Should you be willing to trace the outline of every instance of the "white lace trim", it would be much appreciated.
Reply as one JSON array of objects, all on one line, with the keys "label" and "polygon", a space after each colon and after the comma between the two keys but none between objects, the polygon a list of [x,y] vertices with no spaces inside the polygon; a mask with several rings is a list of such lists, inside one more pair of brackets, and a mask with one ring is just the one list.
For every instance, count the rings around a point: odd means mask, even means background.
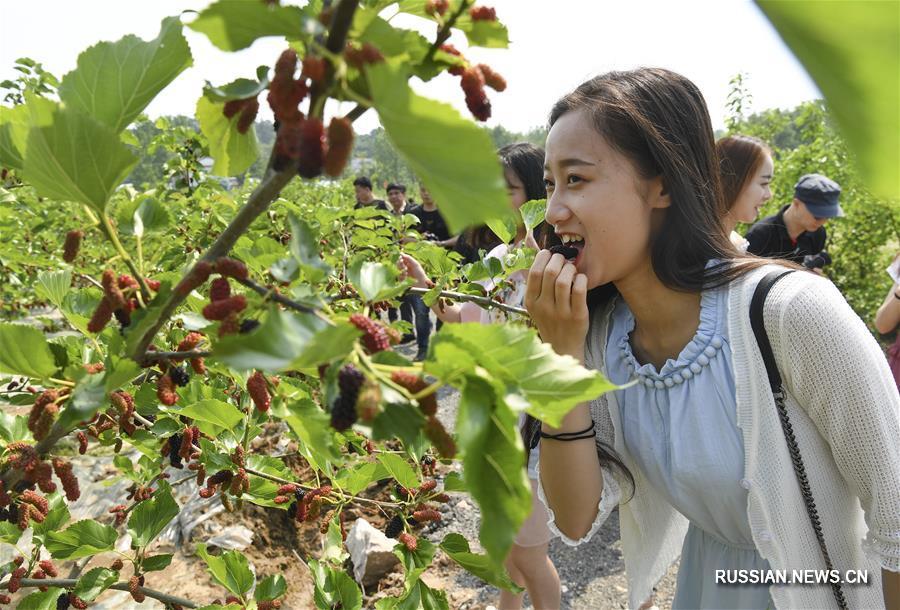
[{"label": "white lace trim", "polygon": [[603,487],[596,517],[589,530],[584,536],[577,540],[570,538],[560,531],[555,522],[555,515],[547,500],[541,483],[539,463],[536,468],[538,476],[537,494],[540,500],[546,508],[548,513],[548,520],[547,524],[551,532],[557,536],[568,546],[578,546],[589,541],[604,523],[618,504],[621,497],[620,485],[607,469],[602,468]]},{"label": "white lace trim", "polygon": [[900,547],[891,541],[887,541],[876,538],[870,530],[865,538],[862,542],[862,547],[866,555],[881,567],[886,570],[893,572],[900,572]]}]

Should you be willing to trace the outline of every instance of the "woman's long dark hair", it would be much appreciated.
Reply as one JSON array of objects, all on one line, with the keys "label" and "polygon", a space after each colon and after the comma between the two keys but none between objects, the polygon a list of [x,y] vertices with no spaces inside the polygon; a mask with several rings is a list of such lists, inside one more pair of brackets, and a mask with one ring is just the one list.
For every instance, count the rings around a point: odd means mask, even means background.
[{"label": "woman's long dark hair", "polygon": [[[699,89],[687,78],[668,70],[656,68],[641,68],[636,70],[609,72],[585,82],[554,104],[549,120],[551,128],[561,116],[574,111],[587,111],[595,128],[608,144],[628,158],[642,177],[648,179],[660,176],[671,201],[660,228],[651,238],[651,264],[656,275],[668,288],[688,292],[697,292],[725,284],[749,270],[772,261],[742,257],[727,237],[723,226],[724,208],[714,136],[705,101]],[[617,293],[612,283],[589,290],[588,303],[591,317]],[[598,445],[601,464],[614,466],[633,483],[633,477],[611,447]],[[710,259],[720,262],[707,268]]]},{"label": "woman's long dark hair", "polygon": [[716,150],[719,160],[720,176],[724,207],[727,212],[732,208],[741,192],[763,162],[766,155],[771,155],[771,150],[763,141],[756,137],[738,134],[721,138],[716,143]]}]

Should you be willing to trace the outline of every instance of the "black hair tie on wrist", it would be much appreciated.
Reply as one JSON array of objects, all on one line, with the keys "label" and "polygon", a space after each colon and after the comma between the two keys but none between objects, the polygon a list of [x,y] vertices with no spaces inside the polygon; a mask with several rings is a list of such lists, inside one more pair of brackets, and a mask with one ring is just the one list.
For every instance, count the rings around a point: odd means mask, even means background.
[{"label": "black hair tie on wrist", "polygon": [[548,434],[542,430],[539,436],[543,439],[547,439],[563,441],[571,441],[592,438],[595,436],[595,425],[592,419],[591,425],[587,428],[583,430],[575,432],[566,432],[555,434]]}]

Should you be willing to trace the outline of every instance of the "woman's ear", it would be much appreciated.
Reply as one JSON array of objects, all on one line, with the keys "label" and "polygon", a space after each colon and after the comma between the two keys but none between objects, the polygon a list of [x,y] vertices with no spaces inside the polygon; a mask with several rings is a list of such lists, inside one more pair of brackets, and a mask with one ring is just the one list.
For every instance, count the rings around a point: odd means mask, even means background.
[{"label": "woman's ear", "polygon": [[649,203],[651,208],[658,209],[667,208],[671,206],[671,199],[666,185],[663,176],[659,175],[654,178],[650,181],[649,196]]}]

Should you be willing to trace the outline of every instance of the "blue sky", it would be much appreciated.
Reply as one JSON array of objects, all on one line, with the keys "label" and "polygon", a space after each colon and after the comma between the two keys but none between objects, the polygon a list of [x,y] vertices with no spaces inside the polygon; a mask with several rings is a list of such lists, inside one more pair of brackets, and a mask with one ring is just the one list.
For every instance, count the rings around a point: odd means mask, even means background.
[{"label": "blue sky", "polygon": [[[450,40],[472,60],[491,64],[510,83],[506,93],[491,95],[495,115],[488,124],[500,124],[519,132],[544,123],[553,101],[589,77],[608,70],[661,65],[693,79],[705,95],[715,127],[723,127],[729,79],[739,72],[747,72],[753,111],[776,107],[786,108],[821,95],[757,7],[743,0],[552,0],[484,0],[509,27],[511,44],[507,50],[466,49],[461,35]],[[207,6],[209,0],[29,0],[25,2],[5,0],[0,28],[0,80],[13,77],[12,62],[20,56],[33,57],[59,76],[74,68],[78,53],[99,40],[115,40],[130,32],[148,40],[156,36],[160,21],[166,16]],[[215,49],[203,36],[186,29],[195,64],[152,103],[147,114],[191,114],[206,79],[218,85],[242,76],[252,76],[257,65],[272,64],[284,45],[275,39],[262,39],[241,53],[228,54]],[[428,84],[413,83],[417,91],[466,111],[457,78],[444,74]],[[433,34],[433,25],[401,15],[393,23]],[[365,133],[378,124],[372,112],[356,124]]]}]

